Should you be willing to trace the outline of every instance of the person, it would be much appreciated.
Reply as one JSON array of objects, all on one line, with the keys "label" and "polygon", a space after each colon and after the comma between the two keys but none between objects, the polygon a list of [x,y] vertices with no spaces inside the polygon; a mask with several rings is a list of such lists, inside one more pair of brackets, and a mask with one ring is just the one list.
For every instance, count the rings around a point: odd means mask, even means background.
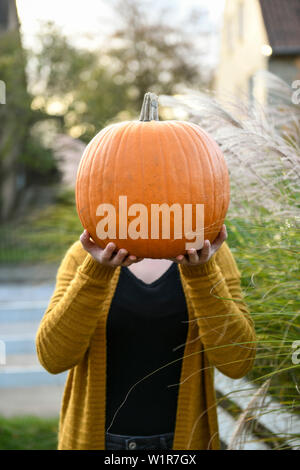
[{"label": "person", "polygon": [[37,331],[36,346],[39,361],[48,372],[57,374],[68,370],[59,419],[58,450],[168,449],[181,450],[220,450],[213,374],[215,368],[233,379],[241,378],[253,367],[256,351],[256,338],[254,324],[243,296],[240,283],[241,275],[227,242],[227,230],[224,224],[214,243],[205,240],[202,251],[188,250],[187,254],[170,259],[140,259],[110,242],[103,250],[97,246],[85,230],[78,241],[69,248],[58,270],[55,290]]}]

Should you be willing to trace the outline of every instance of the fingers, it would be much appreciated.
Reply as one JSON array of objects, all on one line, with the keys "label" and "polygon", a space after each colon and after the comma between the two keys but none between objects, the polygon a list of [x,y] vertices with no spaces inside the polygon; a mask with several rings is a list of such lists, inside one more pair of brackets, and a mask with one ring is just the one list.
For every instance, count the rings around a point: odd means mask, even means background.
[{"label": "fingers", "polygon": [[129,266],[134,263],[141,261],[144,258],[138,258],[134,255],[129,255],[127,249],[119,249],[116,254],[115,248],[116,250],[116,245],[111,241],[102,252],[101,261],[103,264],[107,264],[114,267],[119,266]]},{"label": "fingers", "polygon": [[187,255],[179,255],[175,258],[167,258],[170,259],[172,261],[182,265],[194,264],[198,264],[199,261],[199,257],[195,249],[189,249]]},{"label": "fingers", "polygon": [[203,247],[202,247],[199,259],[200,262],[203,263],[207,262],[210,259],[212,250],[211,247],[210,241],[209,240],[205,240],[204,243]]},{"label": "fingers", "polygon": [[192,264],[197,264],[199,261],[199,257],[197,252],[196,249],[189,249],[188,251],[189,263]]},{"label": "fingers", "polygon": [[110,264],[113,266],[118,266],[122,264],[126,257],[127,257],[128,253],[126,249],[119,249],[117,253],[112,258],[110,261]]},{"label": "fingers", "polygon": [[80,240],[84,249],[92,255],[94,255],[95,251],[99,248],[102,252],[101,248],[97,247],[94,242],[90,239],[90,235],[88,231],[86,230],[84,230],[80,237]]},{"label": "fingers", "polygon": [[[116,245],[111,241],[103,250],[92,241],[90,235],[87,230],[85,230],[80,237],[80,240],[83,246],[95,259],[101,263],[113,266],[129,266],[133,263],[140,262],[143,258],[138,258],[134,255],[129,255],[127,249],[119,249],[116,254]],[[202,248],[198,253],[196,249],[188,249],[186,255],[179,255],[175,258],[168,258],[171,260],[179,264],[185,265],[189,264],[194,265],[206,263],[215,252],[219,249],[222,244],[228,237],[226,226],[224,223],[217,237],[211,245],[210,240],[205,240]]]},{"label": "fingers", "polygon": [[188,264],[198,264],[199,260],[199,257],[197,251],[194,249],[189,249],[187,253],[187,255],[179,255],[175,258],[170,258],[170,260],[179,264],[185,265]]},{"label": "fingers", "polygon": [[137,258],[137,257],[133,255],[126,256],[128,257],[123,261],[122,266],[129,266],[134,263],[136,263],[142,260],[144,258]]},{"label": "fingers", "polygon": [[133,263],[137,263],[143,259],[142,257],[137,257],[134,255],[129,255],[127,249],[120,249],[116,252],[116,246],[114,242],[109,242],[104,249],[103,249],[97,245],[90,239],[91,237],[88,231],[84,230],[80,237],[80,240],[84,249],[93,256],[94,259],[102,264],[115,267],[120,265],[124,266],[128,266]]},{"label": "fingers", "polygon": [[181,264],[183,265],[188,264],[187,258],[183,255],[179,255],[175,258],[173,258],[174,262],[179,263],[177,264]]},{"label": "fingers", "polygon": [[116,245],[112,242],[111,242],[102,250],[101,257],[101,262],[105,264],[110,262],[113,254],[116,248]]},{"label": "fingers", "polygon": [[228,238],[227,229],[225,224],[224,223],[217,237],[212,244],[212,248],[213,252],[217,251],[225,240]]},{"label": "fingers", "polygon": [[84,230],[80,237],[80,240],[85,249],[90,247],[92,242],[91,243],[90,236],[87,230]]},{"label": "fingers", "polygon": [[209,240],[205,240],[204,244],[202,248],[198,253],[196,249],[191,249],[187,250],[187,255],[179,255],[175,258],[171,259],[181,265],[194,265],[203,264],[209,260],[212,255],[212,250],[211,245]]},{"label": "fingers", "polygon": [[134,256],[127,256],[122,263],[122,266],[127,266],[127,267],[136,262],[136,257]]}]

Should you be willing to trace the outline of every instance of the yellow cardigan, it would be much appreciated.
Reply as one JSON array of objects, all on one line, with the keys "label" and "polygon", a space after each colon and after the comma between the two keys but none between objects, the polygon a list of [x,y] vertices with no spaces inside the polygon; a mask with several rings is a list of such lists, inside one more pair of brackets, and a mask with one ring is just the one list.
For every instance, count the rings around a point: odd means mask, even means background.
[{"label": "yellow cardigan", "polygon": [[[56,374],[69,370],[63,397],[60,415],[58,441],[58,450],[105,450],[106,358],[106,323],[110,306],[120,274],[120,267],[114,268],[101,265],[86,253],[78,240],[67,252],[58,270],[56,288],[36,334],[36,348],[39,361],[48,372]],[[173,450],[187,450],[220,449],[213,377],[214,367],[233,379],[242,377],[252,368],[256,351],[256,337],[253,323],[243,299],[240,284],[240,273],[228,245],[225,241],[221,247],[206,264],[198,266],[178,266],[187,304],[189,320],[187,339],[184,348],[178,397]]]}]

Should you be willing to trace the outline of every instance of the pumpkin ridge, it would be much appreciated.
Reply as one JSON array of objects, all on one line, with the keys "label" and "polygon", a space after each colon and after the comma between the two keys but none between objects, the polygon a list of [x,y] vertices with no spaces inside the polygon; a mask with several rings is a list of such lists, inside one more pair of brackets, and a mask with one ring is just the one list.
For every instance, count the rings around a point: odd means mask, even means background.
[{"label": "pumpkin ridge", "polygon": [[[89,202],[89,206],[91,203],[91,199],[90,195],[93,190],[95,179],[98,179],[97,175],[102,173],[105,173],[104,168],[105,170],[107,157],[109,153],[110,148],[112,144],[112,140],[111,137],[116,129],[113,124],[107,133],[106,133],[100,137],[102,138],[98,140],[96,149],[93,161],[92,160],[89,174],[89,178],[92,173],[92,169],[94,168],[94,162],[98,160],[97,170],[95,174],[91,185],[90,178],[89,179],[89,196],[88,198]],[[99,187],[99,194],[103,195],[103,185],[97,185],[97,190]],[[102,158],[97,158],[97,154],[103,151],[103,146],[105,150]],[[93,220],[96,220],[96,212],[93,214],[91,210],[89,214],[92,214],[92,223],[94,226]],[[94,236],[96,239],[96,231]],[[102,244],[103,248],[103,241]],[[102,200],[104,199],[99,199]]]},{"label": "pumpkin ridge", "polygon": [[[97,154],[99,146],[99,140],[98,140],[95,151],[93,154],[93,159],[92,157],[91,163],[88,159],[87,165],[90,162],[88,175],[88,181],[87,185],[88,199],[87,201],[89,210],[88,209],[88,214],[89,224],[93,225],[93,221],[96,215],[97,214],[93,214],[92,201],[91,193],[92,193],[94,189],[94,185],[92,184],[91,183],[91,175],[93,175],[93,169],[97,162]],[[94,233],[92,237],[93,239],[94,237]]]},{"label": "pumpkin ridge", "polygon": [[[115,204],[117,200],[117,195],[119,196],[120,195],[118,190],[117,189],[117,184],[119,177],[117,173],[117,169],[118,167],[117,163],[120,157],[120,154],[122,150],[126,156],[126,149],[128,148],[128,144],[130,140],[132,128],[134,127],[134,123],[132,122],[122,129],[122,134],[117,136],[119,137],[118,149],[114,156],[114,168],[115,172],[113,180],[114,182],[114,188],[113,190]],[[117,227],[119,228],[119,220],[117,223]],[[122,248],[121,246],[117,248]],[[126,167],[129,164],[127,163]]]},{"label": "pumpkin ridge", "polygon": [[228,189],[228,181],[225,177],[225,172],[227,172],[228,178],[229,180],[228,168],[227,170],[227,165],[224,165],[224,161],[222,161],[220,154],[221,150],[217,142],[212,142],[214,148],[219,161],[220,168],[222,169],[221,173],[222,179],[222,186],[223,190],[222,195],[222,208],[221,212],[223,219],[225,216],[229,206],[229,202],[226,208],[226,200],[225,195],[228,195],[230,198],[230,195],[228,191],[226,193],[225,188]]},{"label": "pumpkin ridge", "polygon": [[[85,148],[83,155],[80,161],[79,166],[77,170],[75,193],[76,206],[77,208],[81,207],[82,194],[83,193],[79,191],[78,182],[81,178],[83,170],[83,168],[87,166],[87,161],[88,163],[90,159],[92,154],[92,149],[95,150],[97,143],[97,135],[95,135],[93,139],[89,142]],[[83,227],[87,224],[85,224],[84,215],[84,207],[83,210],[81,209],[78,213],[81,223]]]},{"label": "pumpkin ridge", "polygon": [[[168,123],[168,127],[171,131],[171,132],[175,137],[180,146],[182,155],[183,155],[183,159],[185,162],[185,168],[187,169],[187,173],[189,182],[188,186],[189,196],[188,200],[192,200],[192,194],[191,175],[190,166],[189,166],[186,154],[182,144],[174,128],[171,123]],[[180,128],[181,129],[178,124],[176,120],[176,126]]]},{"label": "pumpkin ridge", "polygon": [[[206,134],[203,134],[200,132],[202,138],[200,140],[199,138],[199,134],[197,134],[198,140],[200,144],[205,151],[206,157],[209,163],[210,188],[213,185],[213,189],[214,195],[212,199],[213,203],[213,209],[210,215],[210,223],[206,226],[206,224],[204,228],[208,231],[209,235],[211,230],[215,230],[215,227],[212,226],[219,222],[218,221],[218,220],[213,224],[212,225],[211,220],[215,220],[216,210],[216,186],[214,182],[214,174],[212,160],[211,155],[207,146],[207,138]],[[193,135],[194,135],[198,132],[192,127],[193,131]]]},{"label": "pumpkin ridge", "polygon": [[[98,151],[100,151],[100,145],[104,148],[104,152],[103,159],[99,158],[99,163],[98,170],[97,174],[101,175],[101,174],[105,175],[105,168],[107,168],[107,163],[108,155],[110,155],[113,142],[113,138],[112,137],[117,128],[113,125],[112,124],[111,131],[112,132],[106,133],[104,137],[102,142],[99,142]],[[99,196],[101,193],[100,201],[103,201],[104,197],[104,184],[100,185],[99,186]],[[104,180],[105,182],[105,177]]]},{"label": "pumpkin ridge", "polygon": [[[189,124],[193,123],[188,123],[189,127],[193,130],[194,142],[195,140],[195,136],[197,136],[196,142],[200,144],[201,148],[205,150],[206,157],[209,162],[209,171],[210,179],[209,186],[212,187],[213,185],[214,197],[212,198],[213,204],[213,210],[211,214],[209,214],[209,222],[211,222],[206,225],[205,223],[204,229],[206,229],[208,234],[215,230],[215,225],[219,223],[220,219],[215,220],[216,210],[216,188],[214,182],[214,172],[213,170],[214,166],[212,162],[211,154],[207,146],[207,139],[208,137],[206,133],[201,133],[202,129]],[[211,220],[215,221],[212,225]],[[200,133],[201,138],[198,137]]]},{"label": "pumpkin ridge", "polygon": [[[162,169],[164,181],[165,200],[169,202],[169,198],[168,193],[169,193],[168,186],[167,178],[166,169],[167,164],[166,163],[164,154],[162,146],[161,138],[161,134],[159,130],[157,128],[156,137],[158,144],[160,155],[159,161],[162,162]],[[170,228],[170,237],[171,235],[171,226]]]},{"label": "pumpkin ridge", "polygon": [[[212,167],[210,155],[208,157],[208,151],[207,147],[203,138],[206,137],[201,135],[202,138],[199,138],[199,135],[194,128],[190,124],[185,122],[183,125],[185,129],[193,130],[193,133],[188,132],[189,138],[194,142],[195,146],[202,155],[203,157],[199,159],[201,163],[202,173],[203,180],[205,180],[207,172],[207,168],[209,165],[209,174],[210,178],[207,184],[210,189],[213,185],[214,191],[214,196],[209,199],[213,201],[213,211],[209,213],[205,210],[206,221],[204,221],[204,232],[206,232],[206,237],[210,237],[210,229],[212,225],[211,222],[215,213],[215,188]],[[206,191],[204,186],[204,195],[206,198]]]},{"label": "pumpkin ridge", "polygon": [[[143,200],[145,200],[145,188],[144,184],[145,178],[145,168],[144,155],[142,141],[142,136],[143,126],[139,125],[139,123],[136,123],[137,140],[138,140],[139,155],[141,156],[140,160],[140,164],[142,180],[143,184],[142,183]],[[148,258],[150,248],[149,245],[149,236],[146,240],[146,256],[144,257]],[[149,234],[149,232],[148,231],[148,236]]]}]

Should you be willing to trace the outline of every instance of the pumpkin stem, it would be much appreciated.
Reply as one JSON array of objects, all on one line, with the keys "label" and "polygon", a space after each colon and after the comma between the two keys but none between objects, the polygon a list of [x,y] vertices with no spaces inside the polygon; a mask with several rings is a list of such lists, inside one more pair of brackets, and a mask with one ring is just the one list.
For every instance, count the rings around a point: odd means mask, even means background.
[{"label": "pumpkin stem", "polygon": [[149,92],[147,92],[144,96],[143,104],[142,107],[139,119],[140,121],[144,121],[159,120],[158,111],[158,96],[153,93]]}]

